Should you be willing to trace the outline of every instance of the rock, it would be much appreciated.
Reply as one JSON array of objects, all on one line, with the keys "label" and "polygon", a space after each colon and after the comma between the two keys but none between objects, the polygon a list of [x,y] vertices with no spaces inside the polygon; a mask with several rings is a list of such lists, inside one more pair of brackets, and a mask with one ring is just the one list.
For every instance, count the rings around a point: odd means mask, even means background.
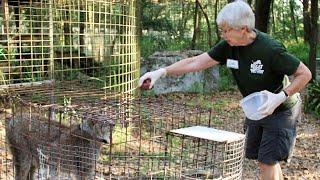
[{"label": "rock", "polygon": [[[218,67],[213,67],[203,71],[185,74],[180,76],[168,76],[159,80],[155,85],[153,89],[156,94],[161,94],[173,92],[193,92],[198,93],[207,92],[211,92],[217,88],[218,86],[219,71]],[[186,51],[172,51],[156,52],[147,58],[145,59],[141,58],[141,75],[149,71],[153,71],[162,67],[168,66],[178,61],[186,58],[195,56],[203,53],[202,51],[196,50],[188,50]]]}]

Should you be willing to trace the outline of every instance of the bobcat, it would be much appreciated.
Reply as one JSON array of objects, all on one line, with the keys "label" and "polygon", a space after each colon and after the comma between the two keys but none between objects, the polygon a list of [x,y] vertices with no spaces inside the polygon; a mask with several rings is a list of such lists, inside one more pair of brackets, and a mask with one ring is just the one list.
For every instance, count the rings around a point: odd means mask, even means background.
[{"label": "bobcat", "polygon": [[6,133],[8,142],[13,156],[15,169],[15,180],[22,180],[31,179],[35,178],[35,173],[37,169],[40,169],[40,160],[46,161],[46,168],[50,169],[49,177],[46,178],[52,179],[64,173],[72,174],[72,179],[93,179],[94,169],[103,143],[110,143],[110,133],[112,130],[113,125],[107,121],[105,117],[99,116],[95,117],[91,115],[82,117],[82,122],[68,127],[56,121],[50,121],[41,119],[38,114],[19,114],[11,118],[6,124]]}]

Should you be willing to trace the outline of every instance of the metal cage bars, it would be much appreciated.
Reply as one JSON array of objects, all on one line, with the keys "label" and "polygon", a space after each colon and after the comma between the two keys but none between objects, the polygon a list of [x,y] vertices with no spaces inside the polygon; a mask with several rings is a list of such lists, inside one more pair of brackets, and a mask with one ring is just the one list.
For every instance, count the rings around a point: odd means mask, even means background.
[{"label": "metal cage bars", "polygon": [[135,1],[122,0],[118,1],[74,0],[70,1],[60,0],[48,0],[12,1],[4,0],[2,4],[2,10],[0,15],[1,35],[0,46],[1,80],[1,85],[6,85],[29,82],[37,82],[45,80],[68,81],[82,79],[95,79],[99,82],[98,86],[115,91],[124,92],[128,92],[132,91],[136,88],[135,84],[139,75],[139,63],[137,46],[136,25],[136,12]]},{"label": "metal cage bars", "polygon": [[[30,127],[37,136],[27,136],[39,144],[37,151],[41,169],[37,170],[37,178],[56,176],[62,178],[68,178],[73,175],[80,176],[79,172],[89,172],[85,170],[93,169],[92,177],[105,179],[120,178],[126,179],[131,178],[192,178],[196,177],[200,178],[207,172],[208,177],[236,179],[241,177],[243,156],[244,138],[236,141],[226,142],[216,142],[190,136],[184,136],[170,132],[171,130],[193,126],[214,127],[220,129],[227,129],[228,122],[216,124],[211,114],[211,110],[189,106],[183,103],[175,102],[165,99],[135,98],[122,94],[106,96],[105,91],[92,91],[90,84],[87,89],[78,89],[83,86],[68,88],[60,84],[61,89],[53,89],[54,101],[48,100],[52,95],[51,87],[40,87],[36,90],[26,91],[21,96],[12,98],[12,116],[19,120],[23,117],[27,127]],[[72,127],[80,125],[87,121],[88,113],[94,120],[99,122],[105,120],[110,128],[110,143],[104,144],[96,150],[94,143],[100,143],[92,139],[86,144],[65,144],[63,139],[56,140],[49,140],[56,138],[55,134],[65,137],[73,137],[75,134]],[[11,156],[7,149],[3,148],[1,152],[3,161],[3,177],[12,177],[14,170]],[[12,118],[0,120],[4,127]],[[81,169],[74,164],[92,164]],[[1,147],[8,147],[2,135]],[[81,141],[85,141],[86,136],[77,136]],[[74,154],[78,154],[76,159],[72,158]],[[39,137],[46,139],[45,141]]]}]

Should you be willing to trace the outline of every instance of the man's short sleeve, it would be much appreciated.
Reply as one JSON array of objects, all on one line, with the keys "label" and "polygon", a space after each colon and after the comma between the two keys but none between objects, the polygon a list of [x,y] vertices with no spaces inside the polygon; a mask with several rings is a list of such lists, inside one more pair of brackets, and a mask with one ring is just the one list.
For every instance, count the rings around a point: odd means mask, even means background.
[{"label": "man's short sleeve", "polygon": [[226,41],[221,41],[217,44],[207,52],[210,57],[216,61],[218,61],[221,65],[226,64],[226,60],[227,58],[226,53],[229,45],[228,45]]},{"label": "man's short sleeve", "polygon": [[281,74],[285,74],[289,76],[295,73],[300,63],[300,60],[286,51],[285,47],[277,49],[276,53],[273,57],[272,60],[272,69],[277,73]]}]

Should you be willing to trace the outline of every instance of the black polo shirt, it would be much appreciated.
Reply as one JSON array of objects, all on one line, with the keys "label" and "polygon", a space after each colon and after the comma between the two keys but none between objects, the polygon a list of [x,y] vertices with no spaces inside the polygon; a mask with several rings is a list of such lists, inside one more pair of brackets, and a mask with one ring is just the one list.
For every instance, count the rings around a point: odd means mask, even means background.
[{"label": "black polo shirt", "polygon": [[220,63],[222,65],[227,65],[231,70],[239,89],[243,96],[246,96],[254,92],[265,90],[275,93],[277,93],[281,91],[285,85],[283,84],[285,75],[291,76],[296,71],[300,63],[299,59],[288,53],[282,43],[279,42],[269,36],[268,34],[255,30],[257,35],[255,40],[250,44],[246,46],[231,46],[224,40],[221,41],[208,51],[209,56]]}]

